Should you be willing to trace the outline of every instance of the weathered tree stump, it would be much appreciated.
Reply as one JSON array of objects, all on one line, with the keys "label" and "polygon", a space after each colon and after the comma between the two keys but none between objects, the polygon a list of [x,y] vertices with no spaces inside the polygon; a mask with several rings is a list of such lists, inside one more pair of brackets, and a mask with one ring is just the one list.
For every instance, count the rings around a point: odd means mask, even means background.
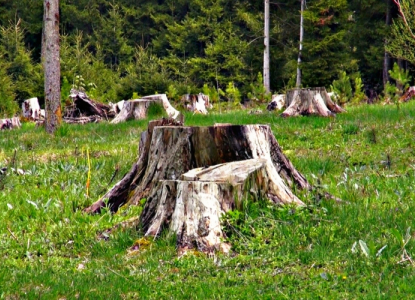
[{"label": "weathered tree stump", "polygon": [[404,94],[400,97],[399,101],[402,102],[406,102],[410,100],[410,99],[415,97],[415,86],[410,86]]},{"label": "weathered tree stump", "polygon": [[272,97],[271,102],[267,105],[267,109],[268,111],[279,110],[283,109],[285,105],[285,99],[286,95],[284,94],[274,94],[276,95],[272,95]]},{"label": "weathered tree stump", "polygon": [[166,112],[169,118],[183,121],[183,117],[180,112],[175,109],[170,103],[166,95],[167,94],[161,94],[155,95],[147,96],[137,99],[125,101],[121,110],[119,113],[111,123],[116,123],[124,122],[131,119],[146,119],[150,105],[160,105]]},{"label": "weathered tree stump", "polygon": [[187,110],[195,113],[208,114],[208,113],[207,109],[212,107],[211,106],[209,96],[202,93],[198,93],[200,94],[187,94],[182,97],[182,101],[184,106]]},{"label": "weathered tree stump", "polygon": [[223,235],[220,224],[220,219],[223,214],[232,209],[238,208],[241,202],[250,199],[267,198],[277,204],[305,205],[292,191],[293,187],[310,190],[310,184],[294,167],[283,153],[268,125],[236,125],[222,124],[206,127],[194,127],[182,126],[174,120],[164,119],[150,122],[147,131],[142,134],[140,145],[140,156],[129,172],[109,191],[98,201],[85,210],[91,213],[98,212],[105,206],[115,213],[123,203],[137,204],[145,197],[146,202],[140,217],[139,223],[146,236],[158,236],[165,227],[178,236],[177,242],[180,249],[196,248],[206,252],[217,250],[227,251],[230,247],[222,242]]},{"label": "weathered tree stump", "polygon": [[23,101],[22,106],[22,114],[24,118],[35,121],[40,119],[41,117],[41,111],[37,96]]},{"label": "weathered tree stump", "polygon": [[17,117],[12,117],[14,118],[4,119],[0,119],[0,130],[11,129],[16,128],[20,128],[21,126],[20,119]]},{"label": "weathered tree stump", "polygon": [[345,112],[345,110],[335,103],[333,101],[328,94],[324,87],[317,87],[319,88],[299,89],[294,89],[287,92],[285,106],[286,104],[287,109],[280,115],[284,117],[303,115],[317,115],[327,117],[333,117],[338,113]]},{"label": "weathered tree stump", "polygon": [[[84,92],[73,89],[71,89],[70,93],[70,97],[72,100],[72,104],[65,106],[64,117],[64,122],[66,118],[68,123],[75,123],[84,124],[86,119],[89,119],[84,117],[90,117],[91,122],[95,121],[97,117],[104,119],[113,118],[115,115],[110,106],[102,103],[97,102],[89,98],[87,94]],[[78,123],[74,121],[76,118],[80,119]]]}]

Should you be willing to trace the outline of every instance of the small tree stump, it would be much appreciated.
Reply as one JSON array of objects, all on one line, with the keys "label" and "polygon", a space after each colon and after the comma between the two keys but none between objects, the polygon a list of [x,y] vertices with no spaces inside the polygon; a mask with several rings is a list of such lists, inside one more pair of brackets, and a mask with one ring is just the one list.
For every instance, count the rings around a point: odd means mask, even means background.
[{"label": "small tree stump", "polygon": [[294,89],[287,92],[286,99],[286,110],[280,115],[284,117],[303,115],[317,115],[325,117],[333,117],[338,113],[345,112],[345,110],[332,101],[329,95],[324,87],[317,87],[319,88],[301,89]]},{"label": "small tree stump", "polygon": [[286,95],[284,94],[274,94],[276,95],[272,95],[272,97],[271,102],[267,105],[267,109],[268,111],[279,110],[283,109],[285,105],[285,99]]},{"label": "small tree stump", "polygon": [[22,113],[24,118],[35,121],[40,119],[41,117],[41,111],[37,97],[35,97],[23,101],[22,106]]},{"label": "small tree stump", "polygon": [[137,99],[125,101],[121,110],[117,116],[113,119],[111,123],[118,124],[116,123],[124,122],[131,119],[146,119],[150,105],[160,105],[166,112],[169,118],[177,120],[183,120],[181,113],[174,108],[170,103],[166,95],[167,94],[161,94],[155,95],[147,96]]},{"label": "small tree stump", "polygon": [[222,243],[223,234],[220,225],[220,217],[228,211],[240,207],[240,202],[251,199],[267,198],[277,204],[305,205],[291,190],[295,187],[302,189],[311,189],[310,184],[294,167],[282,152],[268,125],[236,125],[222,124],[206,127],[197,127],[179,126],[180,122],[164,119],[150,122],[147,131],[142,134],[140,142],[140,156],[129,172],[106,195],[85,210],[92,213],[97,212],[104,206],[115,212],[124,203],[137,204],[145,197],[146,202],[138,222],[146,236],[158,236],[165,227],[178,236],[177,242],[180,249],[197,248],[202,251],[209,252],[215,250],[228,251],[230,246]]},{"label": "small tree stump", "polygon": [[[73,102],[65,107],[64,118],[64,122],[66,118],[68,123],[75,123],[84,124],[86,119],[89,119],[84,117],[94,117],[90,120],[95,122],[96,116],[100,117],[104,119],[113,118],[115,115],[110,106],[102,103],[97,102],[89,98],[85,92],[79,91],[75,89],[71,89],[70,93],[70,97]],[[73,121],[77,118],[81,118],[79,122]]]},{"label": "small tree stump", "polygon": [[184,106],[187,110],[195,113],[208,114],[208,113],[207,109],[213,107],[210,103],[209,96],[202,93],[198,93],[200,94],[187,94],[182,97],[182,101],[184,104]]},{"label": "small tree stump", "polygon": [[0,119],[0,130],[11,129],[15,128],[19,128],[21,127],[21,123],[19,118],[17,117],[12,117],[14,118],[4,119]]}]

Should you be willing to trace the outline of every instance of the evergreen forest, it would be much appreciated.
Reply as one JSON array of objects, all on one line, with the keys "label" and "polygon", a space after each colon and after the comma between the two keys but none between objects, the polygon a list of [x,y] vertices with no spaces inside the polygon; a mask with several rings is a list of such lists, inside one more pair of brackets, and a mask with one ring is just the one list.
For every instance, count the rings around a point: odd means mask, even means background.
[{"label": "evergreen forest", "polygon": [[[233,99],[232,95],[237,94],[237,101],[251,100],[262,82],[264,39],[264,1],[184,0],[135,1],[127,0],[60,0],[61,59],[61,74],[62,100],[66,100],[71,87],[83,88],[93,98],[103,102],[131,99],[135,95],[166,93],[173,100],[187,93],[207,92],[224,100]],[[400,19],[398,9],[392,0],[307,0],[304,15],[304,37],[302,57],[302,87],[323,86],[330,90],[332,84],[347,79],[346,89],[366,93],[357,100],[374,101],[384,94],[385,86],[391,79],[388,72],[396,62],[399,72],[411,75],[414,67],[399,55],[390,55],[384,50],[392,37],[391,24]],[[41,62],[41,49],[43,1],[24,0],[14,1],[0,0],[0,112],[3,116],[15,113],[23,100],[35,96],[44,102],[43,73]],[[270,83],[272,92],[281,93],[295,86],[300,28],[300,0],[289,0],[270,4]]]}]

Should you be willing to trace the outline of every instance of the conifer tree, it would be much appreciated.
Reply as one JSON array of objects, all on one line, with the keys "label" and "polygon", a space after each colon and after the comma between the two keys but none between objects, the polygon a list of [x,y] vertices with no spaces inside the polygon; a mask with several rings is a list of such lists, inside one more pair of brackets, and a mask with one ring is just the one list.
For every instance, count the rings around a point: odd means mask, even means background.
[{"label": "conifer tree", "polygon": [[30,51],[28,51],[24,43],[24,32],[21,27],[21,22],[19,19],[18,22],[14,24],[9,24],[9,27],[0,27],[0,52],[4,61],[6,68],[5,70],[13,82],[15,89],[14,93],[18,102],[22,102],[24,100],[34,96],[40,96],[44,94],[41,90],[43,85],[40,66],[32,61],[32,55]]},{"label": "conifer tree", "polygon": [[346,0],[317,0],[309,3],[304,13],[305,29],[307,33],[304,40],[304,51],[302,69],[304,86],[329,86],[332,81],[336,78],[339,72],[343,70],[349,73],[353,71],[357,71],[357,62],[352,59],[350,49],[348,46],[349,32],[348,32],[350,25],[348,18],[350,14],[348,11],[348,4]]},{"label": "conifer tree", "polygon": [[[387,22],[387,14],[392,15],[392,11],[388,11],[387,0],[383,1],[373,0],[353,0],[349,1],[350,16],[348,17],[350,26],[350,33],[349,46],[351,50],[351,56],[358,63],[360,72],[364,82],[368,87],[382,89],[384,75],[385,47],[385,42],[388,30]],[[387,70],[391,67],[385,66]]]},{"label": "conifer tree", "polygon": [[133,48],[128,43],[128,39],[124,35],[124,26],[125,22],[119,6],[114,3],[109,11],[108,17],[101,17],[101,27],[95,31],[95,35],[96,43],[100,45],[104,56],[105,63],[115,70],[121,63],[129,61],[133,52]]},{"label": "conifer tree", "polygon": [[388,40],[387,49],[394,57],[406,60],[415,65],[415,16],[414,12],[415,6],[415,0],[393,0],[397,7],[399,12],[400,18],[394,19],[391,28],[391,35]]}]

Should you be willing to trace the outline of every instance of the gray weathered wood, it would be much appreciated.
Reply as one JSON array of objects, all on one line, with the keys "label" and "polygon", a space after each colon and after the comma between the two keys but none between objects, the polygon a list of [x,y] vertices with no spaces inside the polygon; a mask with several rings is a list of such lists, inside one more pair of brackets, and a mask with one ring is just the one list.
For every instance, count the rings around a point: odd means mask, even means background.
[{"label": "gray weathered wood", "polygon": [[21,126],[20,119],[17,117],[12,117],[14,118],[4,119],[0,119],[0,130],[11,129],[16,128],[20,128]]},{"label": "gray weathered wood", "polygon": [[333,101],[328,94],[324,87],[320,87],[318,88],[298,89],[294,89],[287,92],[285,105],[287,109],[280,115],[284,117],[303,115],[317,115],[327,117],[333,117],[338,113],[345,112],[345,110],[335,103]]},{"label": "gray weathered wood", "polygon": [[180,112],[175,109],[170,103],[166,95],[164,94],[159,94],[157,95],[152,95],[143,97],[139,99],[130,100],[124,102],[123,106],[120,112],[114,119],[111,123],[118,124],[116,123],[124,122],[131,119],[146,119],[148,114],[148,110],[151,105],[160,105],[166,112],[169,118],[177,120],[184,119]]}]

